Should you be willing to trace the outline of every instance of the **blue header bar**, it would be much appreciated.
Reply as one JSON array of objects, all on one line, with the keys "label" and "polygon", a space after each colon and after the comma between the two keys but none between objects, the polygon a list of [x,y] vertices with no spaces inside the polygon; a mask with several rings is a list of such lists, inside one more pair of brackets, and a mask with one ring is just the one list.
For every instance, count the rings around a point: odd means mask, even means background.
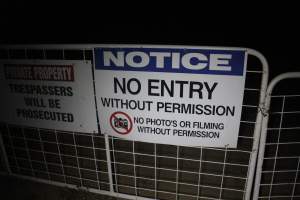
[{"label": "blue header bar", "polygon": [[245,64],[245,50],[234,50],[212,49],[208,49],[170,48],[95,48],[95,66],[96,70],[106,70],[129,71],[159,72],[180,73],[206,74],[225,75],[243,76]]}]

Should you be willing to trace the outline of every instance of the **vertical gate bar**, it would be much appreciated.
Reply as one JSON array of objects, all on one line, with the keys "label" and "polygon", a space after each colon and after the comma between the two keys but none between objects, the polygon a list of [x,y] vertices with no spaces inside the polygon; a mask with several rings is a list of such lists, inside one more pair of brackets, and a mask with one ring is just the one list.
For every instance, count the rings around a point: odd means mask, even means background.
[{"label": "vertical gate bar", "polygon": [[48,168],[47,160],[46,159],[44,145],[41,137],[40,128],[37,128],[39,139],[41,146],[41,150],[43,154],[43,158],[47,174],[48,178],[48,180],[50,180],[50,176]]},{"label": "vertical gate bar", "polygon": [[276,146],[276,150],[274,159],[274,163],[272,173],[270,184],[269,193],[269,199],[271,199],[272,189],[274,179],[274,175],[276,168],[278,153],[279,144],[281,135],[281,131],[283,118],[283,114],[285,105],[285,95],[282,100],[282,106],[280,116],[280,120],[278,136]]},{"label": "vertical gate bar", "polygon": [[32,176],[35,176],[34,170],[33,169],[31,156],[29,152],[28,143],[26,138],[25,137],[24,131],[24,127],[21,127],[22,133],[22,134],[24,141],[25,145],[26,153],[27,154],[30,165]]},{"label": "vertical gate bar", "polygon": [[83,181],[81,171],[81,169],[78,156],[77,147],[76,141],[75,138],[75,134],[73,131],[72,134],[75,150],[75,154],[77,162],[78,170],[79,174],[80,182],[81,185],[79,186],[83,187]]},{"label": "vertical gate bar", "polygon": [[64,178],[64,183],[67,183],[66,178],[65,170],[64,169],[64,165],[62,159],[62,157],[60,149],[60,143],[58,141],[58,135],[56,130],[54,130],[55,134],[55,137],[58,149],[58,152],[61,164],[63,176]]},{"label": "vertical gate bar", "polygon": [[219,196],[219,198],[217,198],[221,200],[223,189],[223,185],[225,173],[226,163],[227,155],[228,145],[226,145],[225,150],[224,158],[223,162],[223,166],[221,180],[220,188],[221,186]]},{"label": "vertical gate bar", "polygon": [[298,161],[296,173],[295,177],[294,182],[292,193],[292,200],[294,198],[295,194],[295,190],[297,182],[297,180],[299,173],[300,159],[300,155],[298,158]]},{"label": "vertical gate bar", "polygon": [[252,188],[255,172],[256,160],[258,152],[259,140],[260,135],[261,133],[261,129],[263,117],[262,113],[260,112],[260,108],[264,108],[265,97],[267,88],[269,72],[269,68],[268,63],[265,57],[259,52],[255,50],[251,49],[247,49],[247,53],[248,55],[252,55],[259,59],[262,65],[262,72],[263,70],[260,89],[260,93],[258,109],[253,136],[252,150],[251,153],[249,160],[250,163],[248,167],[248,171],[247,176],[248,176],[246,184],[246,190],[244,194],[244,198],[245,200],[249,200],[251,197]]},{"label": "vertical gate bar", "polygon": [[9,124],[6,124],[6,127],[8,132],[8,136],[10,141],[10,145],[12,149],[13,153],[12,151],[14,159],[16,164],[17,170],[19,173],[20,171],[20,169],[16,155],[15,149],[12,141],[11,132],[9,126]]},{"label": "vertical gate bar", "polygon": [[102,189],[100,187],[99,180],[100,182],[98,171],[97,162],[96,151],[94,143],[94,134],[92,134],[91,138],[92,136],[92,144],[94,157],[95,165],[95,169],[96,173],[97,183],[98,189]]},{"label": "vertical gate bar", "polygon": [[201,176],[201,172],[202,168],[201,170],[202,166],[202,153],[203,149],[201,146],[200,151],[200,158],[199,165],[199,169],[198,176],[199,174],[198,181],[198,187],[197,196],[197,200],[199,200],[200,196],[199,198],[200,194],[200,190]]},{"label": "vertical gate bar", "polygon": [[8,160],[6,150],[3,142],[2,133],[0,133],[0,145],[1,151],[3,155],[2,154],[3,158],[3,161],[4,159],[6,169],[9,175],[12,174],[10,166]]},{"label": "vertical gate bar", "polygon": [[136,167],[135,152],[135,141],[131,142],[133,143],[133,165],[134,169],[133,167],[134,172],[133,170],[134,174],[134,182],[135,192],[135,196],[138,196],[137,187],[137,183],[136,176],[137,178],[136,173]]},{"label": "vertical gate bar", "polygon": [[107,165],[109,178],[110,192],[113,193],[114,193],[113,182],[112,167],[110,152],[109,139],[107,134],[104,134],[105,140],[106,158],[107,156]]},{"label": "vertical gate bar", "polygon": [[263,108],[265,111],[263,112],[266,112],[262,122],[261,135],[259,145],[258,159],[256,168],[256,174],[254,188],[253,195],[253,199],[258,199],[259,193],[260,182],[261,178],[262,177],[257,174],[261,174],[263,162],[263,159],[265,150],[264,145],[266,142],[266,136],[267,136],[266,132],[269,118],[269,114],[268,114],[270,103],[271,97],[269,93],[267,93],[266,96],[265,104]]}]

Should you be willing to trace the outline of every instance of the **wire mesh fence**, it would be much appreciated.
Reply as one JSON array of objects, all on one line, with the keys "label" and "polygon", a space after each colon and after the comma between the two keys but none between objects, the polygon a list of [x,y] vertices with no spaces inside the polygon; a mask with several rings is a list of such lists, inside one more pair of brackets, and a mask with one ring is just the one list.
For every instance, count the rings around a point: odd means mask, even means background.
[{"label": "wire mesh fence", "polygon": [[[299,83],[300,73],[290,73],[274,79],[273,84],[271,83],[268,90],[267,105],[268,117],[264,118],[264,126],[262,130],[262,137],[260,147],[260,151],[257,171],[254,197],[261,199],[300,199],[300,181],[299,177],[300,157],[300,136],[299,132],[300,128],[300,92]],[[293,77],[296,79],[288,79]],[[274,86],[276,86],[273,91],[272,90]]]},{"label": "wire mesh fence", "polygon": [[[247,68],[242,115],[238,140],[238,145],[236,149],[228,148],[189,147],[130,141],[101,134],[91,134],[56,130],[54,126],[51,130],[1,123],[1,133],[10,169],[12,174],[32,177],[36,180],[41,180],[95,189],[93,191],[105,192],[112,195],[134,199],[138,198],[194,200],[207,199],[249,199],[252,185],[253,168],[255,164],[261,116],[260,108],[266,87],[268,73],[266,64],[261,62],[257,57],[249,54]],[[93,53],[92,48],[82,46],[78,47],[74,46],[64,48],[57,46],[57,48],[3,48],[0,52],[0,59],[46,59],[69,60],[93,60]]]}]

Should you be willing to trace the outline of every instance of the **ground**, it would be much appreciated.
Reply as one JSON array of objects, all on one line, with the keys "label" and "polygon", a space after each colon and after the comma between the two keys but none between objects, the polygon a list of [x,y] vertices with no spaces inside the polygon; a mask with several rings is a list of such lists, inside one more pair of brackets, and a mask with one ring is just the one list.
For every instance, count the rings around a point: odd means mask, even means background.
[{"label": "ground", "polygon": [[26,180],[13,177],[5,176],[0,176],[1,184],[0,190],[1,194],[1,197],[7,197],[3,199],[16,200],[103,200],[118,200],[117,198],[106,196],[93,194],[85,191],[75,190],[67,188],[59,187],[41,183]]}]

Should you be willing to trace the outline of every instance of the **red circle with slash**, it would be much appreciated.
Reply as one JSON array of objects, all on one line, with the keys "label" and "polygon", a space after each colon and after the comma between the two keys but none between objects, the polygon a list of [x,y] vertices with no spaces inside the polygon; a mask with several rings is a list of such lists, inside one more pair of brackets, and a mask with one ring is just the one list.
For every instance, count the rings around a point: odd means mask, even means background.
[{"label": "red circle with slash", "polygon": [[132,121],[129,115],[123,112],[117,111],[119,112],[114,112],[110,117],[110,124],[113,130],[119,134],[124,135],[126,135],[130,133],[132,129],[133,125]]}]

